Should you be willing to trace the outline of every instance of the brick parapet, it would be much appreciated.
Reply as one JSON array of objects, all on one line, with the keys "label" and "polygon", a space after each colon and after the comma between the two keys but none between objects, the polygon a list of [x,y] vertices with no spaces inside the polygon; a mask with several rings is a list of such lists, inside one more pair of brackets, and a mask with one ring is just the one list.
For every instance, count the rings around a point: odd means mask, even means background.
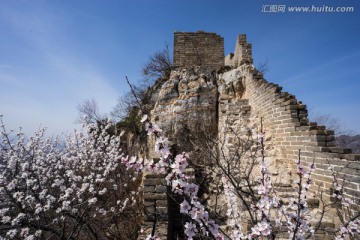
[{"label": "brick parapet", "polygon": [[345,180],[344,187],[345,194],[354,199],[360,204],[360,154],[351,154],[351,150],[337,147],[335,143],[334,131],[326,129],[326,126],[318,126],[317,123],[308,121],[307,107],[292,95],[283,91],[279,85],[267,82],[264,78],[257,78],[255,71],[248,68],[242,68],[247,97],[252,110],[251,113],[263,119],[263,125],[267,135],[271,135],[271,140],[280,153],[277,160],[286,165],[287,170],[294,173],[296,167],[294,160],[298,159],[299,149],[301,161],[307,164],[314,162],[316,168],[314,175],[315,185],[311,188],[315,191],[321,190],[330,195],[332,185],[334,180],[328,168],[333,168],[337,175],[339,180]]}]

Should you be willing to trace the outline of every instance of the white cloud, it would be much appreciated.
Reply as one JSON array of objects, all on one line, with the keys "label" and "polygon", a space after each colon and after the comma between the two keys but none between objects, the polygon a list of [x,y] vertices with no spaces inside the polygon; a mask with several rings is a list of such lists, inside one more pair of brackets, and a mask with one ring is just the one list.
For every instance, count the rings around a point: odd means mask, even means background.
[{"label": "white cloud", "polygon": [[311,80],[311,76],[316,73],[318,73],[321,71],[324,73],[324,79],[328,69],[332,69],[336,68],[338,64],[342,63],[357,57],[360,56],[360,52],[356,52],[358,53],[352,53],[332,60],[316,66],[303,72],[297,74],[281,82],[283,84],[300,80],[301,80],[303,83],[304,79]]},{"label": "white cloud", "polygon": [[31,62],[32,58],[26,63],[20,59],[18,64],[12,66],[6,62],[0,62],[1,105],[0,113],[4,115],[5,122],[12,128],[22,125],[27,133],[35,131],[40,125],[48,127],[49,132],[61,133],[70,131],[75,127],[73,123],[77,116],[76,105],[91,97],[97,100],[101,111],[108,112],[116,103],[118,95],[111,83],[93,63],[76,52],[71,46],[59,43],[59,37],[66,41],[66,22],[63,22],[61,17],[42,10],[32,8],[31,11],[25,11],[23,7],[19,9],[0,9],[1,18],[18,37],[25,44],[17,47],[36,55],[36,59],[40,59],[40,62]]}]

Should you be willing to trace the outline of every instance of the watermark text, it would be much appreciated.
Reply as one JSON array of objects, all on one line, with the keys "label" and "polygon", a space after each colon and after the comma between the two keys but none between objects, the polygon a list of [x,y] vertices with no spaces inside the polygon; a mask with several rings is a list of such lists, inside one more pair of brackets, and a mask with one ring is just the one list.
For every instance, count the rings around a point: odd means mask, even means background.
[{"label": "watermark text", "polygon": [[261,12],[268,13],[282,13],[289,12],[302,13],[300,12],[307,13],[350,13],[355,11],[355,8],[351,6],[337,6],[339,7],[323,5],[319,6],[311,5],[313,6],[297,6],[277,5],[262,5]]}]

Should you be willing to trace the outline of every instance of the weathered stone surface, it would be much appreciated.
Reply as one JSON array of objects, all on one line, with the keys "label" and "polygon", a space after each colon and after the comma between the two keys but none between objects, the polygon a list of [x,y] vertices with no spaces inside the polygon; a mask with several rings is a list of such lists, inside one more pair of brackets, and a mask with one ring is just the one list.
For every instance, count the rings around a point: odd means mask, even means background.
[{"label": "weathered stone surface", "polygon": [[[192,68],[185,68],[172,71],[171,75],[169,80],[163,84],[158,94],[158,99],[154,109],[151,112],[151,118],[154,122],[159,119],[158,123],[163,130],[166,136],[183,151],[187,151],[191,150],[191,145],[187,140],[191,133],[198,131],[201,128],[213,128],[216,124],[217,99],[216,72],[212,68],[202,67],[196,67]],[[151,156],[156,156],[152,151]]]}]

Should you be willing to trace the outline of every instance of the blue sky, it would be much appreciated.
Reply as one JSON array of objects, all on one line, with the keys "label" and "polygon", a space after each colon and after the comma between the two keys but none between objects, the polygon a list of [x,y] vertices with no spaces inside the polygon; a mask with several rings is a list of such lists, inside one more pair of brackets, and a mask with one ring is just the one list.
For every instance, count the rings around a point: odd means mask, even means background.
[{"label": "blue sky", "polygon": [[[194,31],[201,30],[218,33],[225,38],[225,54],[233,52],[236,38],[239,33],[246,33],[249,42],[253,43],[253,56],[256,65],[267,60],[271,69],[265,76],[267,80],[282,85],[284,90],[294,94],[314,112],[331,115],[337,118],[348,128],[360,132],[360,27],[360,2],[356,0],[333,0],[329,1],[301,0],[206,0],[142,0],[94,1],[90,0],[24,1],[15,1],[0,0],[0,112],[9,128],[23,127],[28,134],[45,125],[50,133],[72,132],[77,114],[76,105],[90,98],[96,99],[102,112],[107,113],[114,107],[119,96],[128,91],[125,76],[134,82],[141,78],[141,68],[151,54],[164,47],[164,43],[173,44],[173,31]],[[263,5],[277,5],[296,6],[310,6],[354,7],[354,13],[296,13],[292,12],[278,13],[261,12]]]}]

